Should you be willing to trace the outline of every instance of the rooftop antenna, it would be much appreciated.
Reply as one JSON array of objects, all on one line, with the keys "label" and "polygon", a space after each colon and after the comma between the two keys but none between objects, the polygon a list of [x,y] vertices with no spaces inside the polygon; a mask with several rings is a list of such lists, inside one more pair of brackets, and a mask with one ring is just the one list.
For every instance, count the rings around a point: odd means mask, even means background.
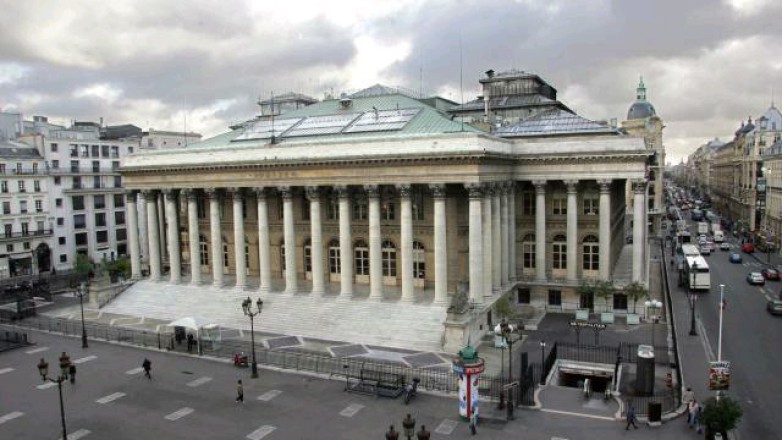
[{"label": "rooftop antenna", "polygon": [[184,144],[186,148],[188,146],[187,141],[187,109],[186,102],[183,111],[183,120],[184,132],[183,130]]},{"label": "rooftop antenna", "polygon": [[463,44],[462,35],[460,31],[459,41],[460,69],[459,68],[460,74],[460,102],[462,109],[462,113],[460,118],[461,126],[461,131],[464,131],[464,109],[463,104],[464,106],[463,87]]},{"label": "rooftop antenna", "polygon": [[271,144],[275,144],[276,143],[274,127],[274,93],[275,92],[271,91],[270,101],[271,113],[271,141],[270,139]]},{"label": "rooftop antenna", "polygon": [[774,88],[772,85],[771,90],[771,106],[772,108],[775,107],[774,92]]},{"label": "rooftop antenna", "polygon": [[419,67],[419,98],[423,98],[423,66]]}]

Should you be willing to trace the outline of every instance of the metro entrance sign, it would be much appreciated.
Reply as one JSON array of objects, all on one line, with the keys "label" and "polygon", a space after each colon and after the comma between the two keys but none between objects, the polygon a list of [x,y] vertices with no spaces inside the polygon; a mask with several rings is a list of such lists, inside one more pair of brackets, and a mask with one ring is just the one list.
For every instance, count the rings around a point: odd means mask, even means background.
[{"label": "metro entrance sign", "polygon": [[595,340],[594,345],[599,345],[599,332],[606,329],[607,325],[603,323],[583,321],[579,320],[571,320],[568,325],[575,330],[577,343],[581,344],[580,343],[580,334],[581,330],[586,328],[594,331],[594,338]]},{"label": "metro entrance sign", "polygon": [[730,361],[717,361],[715,362],[710,362],[708,381],[709,390],[728,390],[730,383]]}]

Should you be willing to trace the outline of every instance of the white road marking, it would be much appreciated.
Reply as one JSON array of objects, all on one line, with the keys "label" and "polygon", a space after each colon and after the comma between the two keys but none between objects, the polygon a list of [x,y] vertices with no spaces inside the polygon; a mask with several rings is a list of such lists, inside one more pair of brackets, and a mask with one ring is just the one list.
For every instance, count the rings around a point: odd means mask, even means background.
[{"label": "white road marking", "polygon": [[614,422],[616,420],[612,417],[602,416],[572,412],[556,410],[543,408],[541,411],[558,414],[575,416],[579,417],[595,419],[598,420],[602,420]]},{"label": "white road marking", "polygon": [[136,367],[138,368],[134,368],[125,372],[125,374],[129,375],[133,375],[141,373],[143,370],[143,368],[141,367]]},{"label": "white road marking", "polygon": [[49,347],[37,347],[39,348],[32,349],[25,352],[27,354],[33,354],[45,351],[49,349]]},{"label": "white road marking", "polygon": [[14,368],[9,367],[7,368],[0,369],[0,374],[3,374],[8,373],[15,370],[14,369]]},{"label": "white road marking", "polygon": [[187,383],[187,386],[192,387],[197,387],[206,383],[212,380],[212,379],[213,378],[204,376]]},{"label": "white road marking", "polygon": [[98,358],[94,355],[91,355],[89,356],[71,361],[75,364],[79,364],[87,362]]},{"label": "white road marking", "polygon": [[166,416],[165,415],[165,419],[172,421],[175,421],[190,414],[194,412],[194,409],[193,409],[189,407],[184,407],[180,409]]},{"label": "white road marking", "polygon": [[246,438],[252,440],[260,440],[269,434],[276,430],[276,427],[268,425],[264,425],[247,435]]},{"label": "white road marking", "polygon": [[112,394],[111,394],[96,400],[95,402],[101,404],[106,404],[125,396],[126,394],[121,392],[117,392]]},{"label": "white road marking", "polygon": [[261,395],[256,399],[258,400],[265,401],[269,401],[282,393],[282,391],[278,390],[271,390]]},{"label": "white road marking", "polygon": [[16,411],[9,413],[0,417],[0,424],[2,424],[9,421],[22,416],[24,415],[24,413],[19,411]]},{"label": "white road marking", "polygon": [[438,434],[446,435],[450,435],[458,425],[458,422],[450,419],[444,419],[437,427],[434,432]]},{"label": "white road marking", "polygon": [[551,437],[551,439],[549,440],[568,440],[567,438],[557,437]]},{"label": "white road marking", "polygon": [[339,414],[342,416],[347,417],[352,417],[362,409],[364,408],[364,405],[358,404],[351,404],[340,412]]},{"label": "white road marking", "polygon": [[[68,436],[68,440],[77,440],[82,438],[90,434],[92,432],[86,429],[80,429],[72,433],[68,433],[67,436]],[[62,438],[59,439],[62,440]]]},{"label": "white road marking", "polygon": [[37,389],[43,390],[46,389],[56,386],[57,384],[53,382],[47,382],[43,384],[37,386]]}]

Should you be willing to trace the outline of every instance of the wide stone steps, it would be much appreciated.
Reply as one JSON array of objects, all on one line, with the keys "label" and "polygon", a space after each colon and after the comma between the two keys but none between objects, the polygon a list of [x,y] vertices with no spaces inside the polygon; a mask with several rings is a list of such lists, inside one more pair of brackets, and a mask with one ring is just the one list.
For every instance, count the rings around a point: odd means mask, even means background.
[{"label": "wide stone steps", "polygon": [[[440,351],[447,306],[424,303],[404,303],[397,301],[375,301],[364,298],[352,299],[330,296],[321,298],[306,294],[289,294],[274,292],[262,295],[264,302],[263,314],[254,321],[257,331],[352,343],[396,347],[429,351]],[[240,303],[249,295],[254,300],[259,294],[235,289],[219,289],[209,286],[174,285],[166,283],[157,283],[146,280],[139,282],[104,308],[106,312],[170,320],[193,316],[230,328],[249,329],[249,319],[242,314]]]}]

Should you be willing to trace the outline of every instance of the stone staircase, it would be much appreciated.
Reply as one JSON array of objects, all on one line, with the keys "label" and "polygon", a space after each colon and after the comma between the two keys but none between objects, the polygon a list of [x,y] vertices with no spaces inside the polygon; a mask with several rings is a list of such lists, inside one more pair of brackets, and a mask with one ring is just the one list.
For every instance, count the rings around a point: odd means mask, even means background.
[{"label": "stone staircase", "polygon": [[254,301],[259,295],[264,300],[263,313],[255,319],[255,330],[268,333],[376,346],[438,352],[442,351],[442,342],[447,305],[436,305],[427,300],[410,303],[405,303],[395,300],[370,301],[361,296],[349,300],[332,294],[321,297],[302,292],[294,295],[276,292],[260,295],[256,292],[230,288],[217,288],[207,285],[196,286],[185,284],[179,285],[141,280],[101,310],[105,312],[167,320],[173,320],[189,316],[202,318],[226,328],[249,330],[250,323],[241,310],[241,301],[250,296]]},{"label": "stone staircase", "polygon": [[612,274],[612,278],[617,286],[623,286],[629,284],[632,280],[633,244],[627,244],[623,246]]}]

